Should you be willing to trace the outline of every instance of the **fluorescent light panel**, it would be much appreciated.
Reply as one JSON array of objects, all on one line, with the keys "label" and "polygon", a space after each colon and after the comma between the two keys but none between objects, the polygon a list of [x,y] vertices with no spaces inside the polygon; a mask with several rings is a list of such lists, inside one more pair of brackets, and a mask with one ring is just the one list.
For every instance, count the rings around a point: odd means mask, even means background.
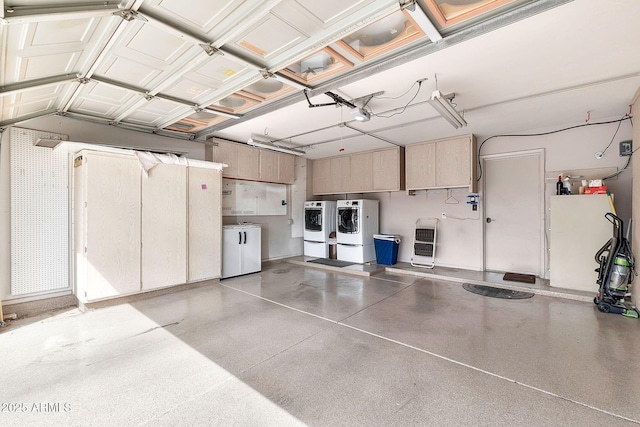
[{"label": "fluorescent light panel", "polygon": [[447,98],[443,96],[439,90],[433,92],[431,97],[428,101],[432,107],[456,129],[463,127],[467,125],[467,123],[464,119],[453,107]]},{"label": "fluorescent light panel", "polygon": [[260,148],[281,152],[294,155],[301,156],[305,154],[305,152],[298,150],[292,149],[285,147],[276,146],[271,143],[267,142],[256,141],[253,136],[246,142],[250,145],[255,147]]}]

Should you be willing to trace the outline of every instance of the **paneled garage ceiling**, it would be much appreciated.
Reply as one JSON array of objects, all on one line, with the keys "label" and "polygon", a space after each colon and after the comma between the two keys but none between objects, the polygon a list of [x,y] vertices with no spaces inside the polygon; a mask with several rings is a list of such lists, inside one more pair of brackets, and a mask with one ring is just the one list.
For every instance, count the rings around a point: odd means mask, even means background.
[{"label": "paneled garage ceiling", "polygon": [[[96,2],[75,0],[1,0],[2,74],[0,78],[0,128],[53,114],[203,142],[215,137],[245,142],[252,136],[281,146],[301,148],[310,159],[337,154],[339,150],[359,151],[463,133],[519,131],[581,120],[626,114],[635,90],[640,86],[640,67],[636,48],[640,45],[640,2],[633,0],[606,2],[591,0],[350,0],[133,0]],[[450,97],[446,101],[464,116],[470,127],[455,130],[428,102],[435,89]],[[371,115],[368,122],[357,122],[351,114],[361,108]],[[318,107],[312,105],[333,104],[336,98],[348,102]]]}]

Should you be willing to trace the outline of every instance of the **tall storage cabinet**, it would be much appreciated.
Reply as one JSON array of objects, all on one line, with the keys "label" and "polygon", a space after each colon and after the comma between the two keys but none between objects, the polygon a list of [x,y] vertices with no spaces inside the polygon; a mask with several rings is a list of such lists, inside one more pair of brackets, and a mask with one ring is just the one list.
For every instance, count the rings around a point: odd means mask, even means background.
[{"label": "tall storage cabinet", "polygon": [[138,292],[140,288],[141,254],[141,178],[140,169],[136,157],[124,155],[84,151],[76,155],[74,161],[74,224],[75,278],[76,294],[79,300],[83,302]]},{"label": "tall storage cabinet", "polygon": [[214,169],[188,167],[188,282],[208,279],[214,277],[220,277],[221,273],[221,193],[222,171]]},{"label": "tall storage cabinet", "polygon": [[222,257],[222,278],[226,278],[261,271],[261,229],[259,225],[235,225],[233,226],[224,226],[222,233],[223,250]]},{"label": "tall storage cabinet", "polygon": [[138,158],[131,150],[108,152],[84,150],[74,155],[74,235],[76,296],[81,303],[85,303],[203,280],[219,278],[221,273],[221,191],[222,179],[221,164],[191,160],[176,164],[156,163],[144,177]]},{"label": "tall storage cabinet", "polygon": [[142,257],[141,282],[143,291],[153,289],[186,283],[187,277],[187,168],[181,165],[163,164],[158,164],[150,170],[147,177],[142,176]]}]

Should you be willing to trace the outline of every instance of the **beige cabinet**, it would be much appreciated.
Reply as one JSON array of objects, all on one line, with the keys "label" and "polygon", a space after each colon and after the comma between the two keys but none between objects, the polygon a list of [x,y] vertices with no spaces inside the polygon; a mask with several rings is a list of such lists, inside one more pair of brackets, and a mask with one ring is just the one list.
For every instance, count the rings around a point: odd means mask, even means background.
[{"label": "beige cabinet", "polygon": [[404,163],[404,147],[399,147],[398,149],[394,149],[375,151],[372,154],[372,187],[374,191],[398,191],[405,188]]},{"label": "beige cabinet", "polygon": [[293,184],[295,179],[295,156],[290,154],[282,153],[278,153],[278,181],[276,182],[287,184]]},{"label": "beige cabinet", "polygon": [[293,184],[295,177],[295,160],[293,155],[254,147],[239,143],[219,141],[217,146],[205,149],[205,156],[206,160],[229,165],[223,170],[223,177],[228,178],[288,184]]},{"label": "beige cabinet", "polygon": [[260,163],[259,179],[260,181],[277,183],[290,184],[294,183],[295,163],[294,155],[267,150],[259,150],[260,158],[259,165]]},{"label": "beige cabinet", "polygon": [[74,157],[74,230],[76,295],[80,302],[86,303],[194,281],[221,277],[221,186],[222,178],[219,166],[207,162],[189,161],[189,165],[157,164],[143,177],[136,155],[83,150]]},{"label": "beige cabinet", "polygon": [[406,164],[406,187],[410,190],[441,188],[457,188],[468,187],[470,192],[475,192],[477,187],[476,182],[476,141],[474,135],[464,136],[414,144],[407,146],[405,150]]},{"label": "beige cabinet", "polygon": [[223,172],[223,177],[252,180],[258,180],[260,173],[260,150],[256,148],[243,144],[221,141],[217,146],[213,147],[212,161],[219,163],[223,163],[228,165]]},{"label": "beige cabinet", "polygon": [[348,168],[350,171],[350,179],[349,192],[357,192],[368,191],[373,188],[373,152],[367,152],[365,153],[359,153],[348,156],[350,164]]},{"label": "beige cabinet", "polygon": [[313,161],[313,172],[312,181],[313,193],[314,195],[325,194],[330,194],[332,189],[331,182],[331,163],[330,159],[319,159]]},{"label": "beige cabinet", "polygon": [[184,165],[158,164],[148,171],[148,176],[142,176],[142,254],[141,283],[143,291],[187,283],[187,169]]},{"label": "beige cabinet", "polygon": [[342,157],[330,158],[330,180],[332,193],[343,193],[352,192],[352,187],[350,181],[351,176],[350,163],[350,156],[346,156]]},{"label": "beige cabinet", "polygon": [[140,167],[135,156],[82,151],[74,157],[74,218],[75,276],[76,295],[81,303],[122,295],[140,292],[141,246],[141,178]]},{"label": "beige cabinet", "polygon": [[188,280],[190,282],[220,277],[221,273],[221,230],[222,226],[221,193],[222,174],[220,170],[188,166]]},{"label": "beige cabinet", "polygon": [[398,191],[404,189],[404,152],[403,146],[389,149],[372,151],[324,159],[314,160],[313,165],[313,195],[348,193],[359,193],[383,191]]}]

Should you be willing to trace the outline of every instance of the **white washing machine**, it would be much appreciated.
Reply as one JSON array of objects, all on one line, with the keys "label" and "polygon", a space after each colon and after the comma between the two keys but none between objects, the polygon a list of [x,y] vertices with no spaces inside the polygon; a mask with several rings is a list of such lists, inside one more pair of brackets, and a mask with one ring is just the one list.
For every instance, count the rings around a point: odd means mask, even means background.
[{"label": "white washing machine", "polygon": [[304,246],[303,251],[305,256],[324,258],[329,258],[329,247],[328,243],[330,233],[336,231],[336,201],[306,201],[304,207]]},{"label": "white washing machine", "polygon": [[337,200],[336,213],[337,237],[337,259],[340,260],[362,263],[376,260],[373,234],[379,234],[379,202],[375,200],[357,199],[359,200]]}]

